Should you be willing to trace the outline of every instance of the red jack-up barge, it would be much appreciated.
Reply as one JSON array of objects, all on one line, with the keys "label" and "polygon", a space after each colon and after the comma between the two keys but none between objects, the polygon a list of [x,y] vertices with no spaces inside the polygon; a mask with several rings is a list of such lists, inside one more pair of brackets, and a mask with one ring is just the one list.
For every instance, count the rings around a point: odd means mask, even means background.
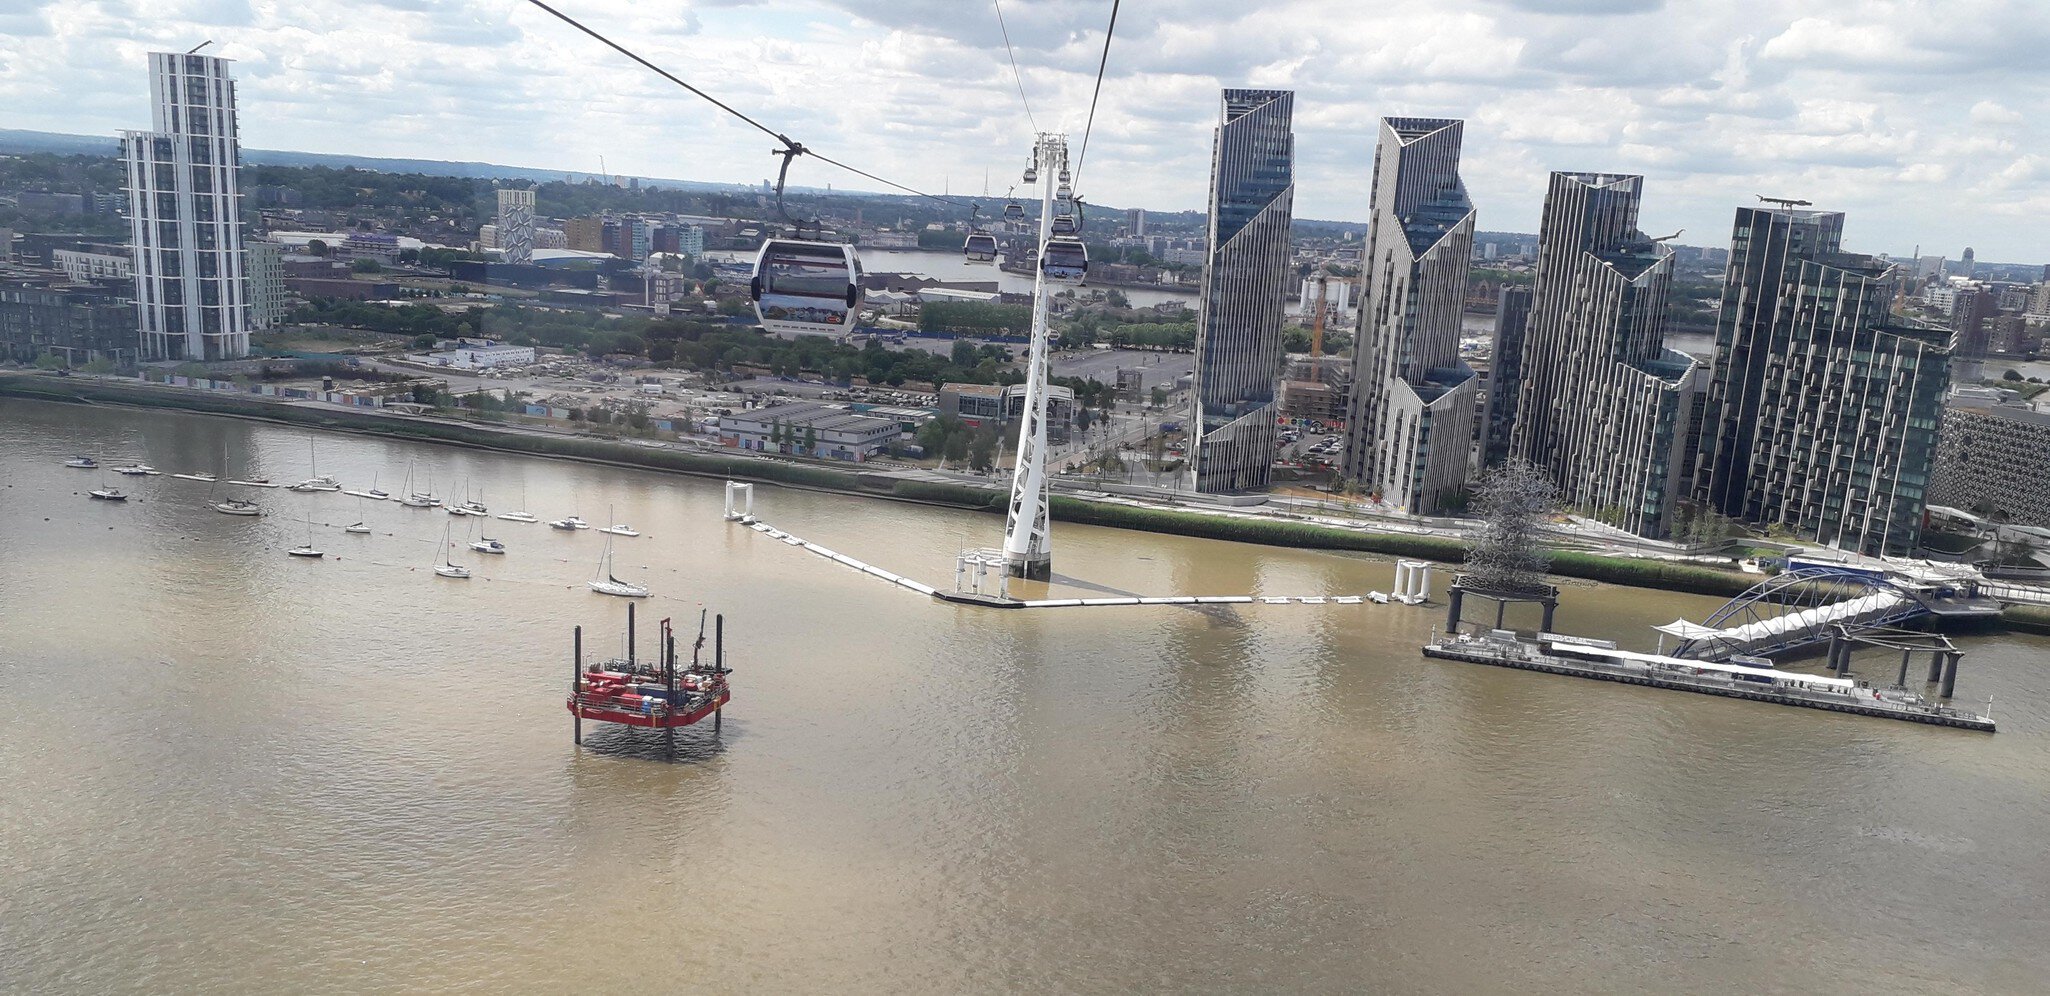
[{"label": "red jack-up barge", "polygon": [[669,618],[660,622],[660,652],[656,661],[638,661],[634,651],[634,605],[628,605],[626,658],[583,665],[582,626],[575,627],[573,679],[567,706],[574,718],[575,743],[581,745],[584,719],[663,730],[666,749],[673,757],[675,730],[711,717],[715,732],[720,728],[722,707],[731,699],[723,650],[723,615],[714,617],[714,652],[711,662],[700,661],[705,642],[703,611],[689,666],[678,668],[676,638]]}]

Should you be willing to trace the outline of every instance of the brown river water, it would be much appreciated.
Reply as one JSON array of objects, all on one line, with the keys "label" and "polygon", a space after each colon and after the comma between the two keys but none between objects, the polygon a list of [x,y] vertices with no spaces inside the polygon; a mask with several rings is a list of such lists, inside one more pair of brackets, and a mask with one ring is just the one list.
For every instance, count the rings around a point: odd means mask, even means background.
[{"label": "brown river water", "polygon": [[[1960,697],[1994,702],[2001,733],[1988,735],[1445,662],[1417,654],[1443,609],[1364,605],[990,610],[933,602],[720,520],[719,482],[188,415],[0,401],[0,990],[52,992],[709,989],[725,991],[1612,991],[2041,992],[2050,976],[2050,640],[2006,634],[1968,637]],[[654,586],[641,619],[725,612],[736,694],[720,732],[691,728],[670,764],[647,733],[595,726],[577,750],[564,706],[572,625],[596,652],[619,646],[625,604],[586,591],[603,537],[483,519],[510,550],[461,583],[431,573],[448,515],[329,494],[258,493],[264,518],[230,518],[207,508],[207,484],[65,469],[68,455],[291,482],[310,476],[309,438],[322,473],[397,493],[406,480],[508,509],[633,523],[645,536],[617,541],[618,573]],[[1055,524],[1057,572],[1143,594],[1325,594],[1391,587],[1386,560]],[[764,487],[757,508],[767,522],[888,568],[946,586],[959,548],[994,545],[1002,520],[988,515]],[[1567,590],[1557,627],[1650,649],[1650,624],[1708,614],[1717,599],[1578,584]],[[103,483],[131,491],[126,506],[86,500]],[[325,561],[286,558],[310,531]]]}]

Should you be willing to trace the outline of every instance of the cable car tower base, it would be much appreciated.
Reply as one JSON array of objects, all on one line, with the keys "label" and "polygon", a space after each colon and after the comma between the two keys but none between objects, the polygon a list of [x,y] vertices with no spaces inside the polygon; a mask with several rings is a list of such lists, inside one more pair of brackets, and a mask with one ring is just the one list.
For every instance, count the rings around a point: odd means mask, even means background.
[{"label": "cable car tower base", "polygon": [[1042,198],[1037,245],[1038,249],[1026,387],[1002,552],[1004,570],[1009,576],[1045,582],[1052,576],[1049,519],[1049,480],[1046,467],[1049,352],[1049,284],[1044,261],[1055,212],[1056,177],[1066,175],[1068,156],[1066,136],[1057,134],[1040,134],[1036,141],[1033,161]]}]

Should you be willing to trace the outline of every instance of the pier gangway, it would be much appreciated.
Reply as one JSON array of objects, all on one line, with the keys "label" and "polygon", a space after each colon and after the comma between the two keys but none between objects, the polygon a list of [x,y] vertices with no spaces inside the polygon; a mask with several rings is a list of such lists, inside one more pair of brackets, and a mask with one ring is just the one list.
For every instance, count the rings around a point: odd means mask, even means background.
[{"label": "pier gangway", "polygon": [[1700,625],[1683,619],[1655,629],[1680,640],[1674,656],[1703,659],[1725,659],[1732,656],[1762,656],[1828,643],[1841,626],[1849,631],[1892,626],[1931,616],[1975,616],[1999,613],[1999,603],[1981,593],[1973,583],[1920,581],[1880,575],[1870,571],[1824,566],[1804,566],[1761,581],[1722,606]]}]

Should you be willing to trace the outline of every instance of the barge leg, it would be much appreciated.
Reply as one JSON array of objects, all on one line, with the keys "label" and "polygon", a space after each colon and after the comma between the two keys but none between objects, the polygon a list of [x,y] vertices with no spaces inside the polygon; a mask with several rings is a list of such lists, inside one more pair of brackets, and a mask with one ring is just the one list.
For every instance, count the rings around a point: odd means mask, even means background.
[{"label": "barge leg", "polygon": [[[577,695],[577,683],[582,680],[582,639],[581,626],[576,626],[574,630],[573,674],[571,688],[572,699]],[[573,710],[573,735],[575,745],[581,747],[581,708]]]},{"label": "barge leg", "polygon": [[1895,687],[1905,689],[1912,651],[1907,649],[1903,649],[1899,673]]},{"label": "barge leg", "polygon": [[1952,651],[1947,655],[1948,659],[1942,679],[1941,696],[1946,699],[1953,697],[1958,674],[1959,663],[1962,655],[1959,651]]},{"label": "barge leg", "polygon": [[1941,650],[1932,652],[1926,683],[1935,683],[1941,680],[1944,661],[1947,655]]},{"label": "barge leg", "polygon": [[1464,590],[1456,584],[1449,589],[1448,596],[1448,611],[1446,627],[1446,631],[1449,635],[1458,633],[1461,619]]},{"label": "barge leg", "polygon": [[630,670],[635,661],[635,605],[630,600],[627,605],[627,644],[626,651],[627,660]]}]

